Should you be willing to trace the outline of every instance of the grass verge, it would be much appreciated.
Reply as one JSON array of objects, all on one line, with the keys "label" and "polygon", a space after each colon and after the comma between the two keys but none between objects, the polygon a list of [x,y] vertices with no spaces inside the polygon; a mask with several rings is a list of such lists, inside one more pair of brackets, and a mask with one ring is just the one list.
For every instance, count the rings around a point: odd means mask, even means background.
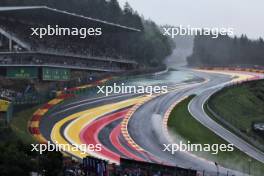
[{"label": "grass verge", "polygon": [[22,143],[29,144],[36,143],[36,141],[33,136],[29,133],[28,128],[28,123],[30,119],[31,119],[33,114],[39,107],[40,106],[36,106],[36,107],[31,108],[20,112],[14,115],[13,120],[12,118],[10,126],[12,130],[12,131],[19,141],[20,140],[24,142]]},{"label": "grass verge", "polygon": [[208,104],[213,111],[226,121],[250,138],[255,141],[261,144],[264,144],[264,138],[254,132],[251,125],[255,122],[264,122],[264,79],[259,81],[254,81],[242,84],[242,85],[226,88],[219,92],[214,95],[209,99]]},{"label": "grass verge", "polygon": [[[217,144],[228,144],[227,142],[215,134],[191,116],[188,110],[188,105],[194,96],[191,96],[181,102],[175,107],[171,113],[168,122],[168,130],[180,138],[177,138],[185,141],[189,141],[193,144],[211,144],[209,145]],[[232,169],[238,170],[245,173],[249,173],[249,164],[250,166],[251,174],[258,176],[263,176],[264,170],[264,164],[257,161],[251,158],[236,148],[233,152],[220,152],[215,155],[208,152],[194,152],[194,154],[212,161],[214,161],[225,167]]]}]

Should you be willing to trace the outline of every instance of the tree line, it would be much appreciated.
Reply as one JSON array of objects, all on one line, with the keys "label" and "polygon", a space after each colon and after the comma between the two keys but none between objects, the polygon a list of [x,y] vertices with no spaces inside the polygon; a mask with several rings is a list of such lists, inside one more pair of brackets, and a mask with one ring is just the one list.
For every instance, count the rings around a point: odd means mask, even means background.
[{"label": "tree line", "polygon": [[[152,21],[143,19],[127,2],[122,10],[117,0],[66,0],[68,1],[62,0],[11,0],[0,0],[0,6],[31,6],[42,5],[57,9],[63,10],[74,13],[103,20],[127,26],[136,28],[142,31],[139,35],[131,35],[126,41],[122,43],[123,50],[127,53],[122,53],[137,61],[141,64],[154,67],[156,66],[160,66],[162,62],[165,57],[171,54],[172,50],[172,46],[169,41],[167,37],[163,36],[157,25]],[[122,36],[118,40],[122,40]]]},{"label": "tree line", "polygon": [[257,40],[252,40],[248,39],[246,35],[242,35],[241,37],[234,37],[234,38],[227,36],[220,36],[215,39],[210,36],[195,36],[194,43],[193,52],[191,56],[187,58],[188,64],[191,66],[240,66],[245,67],[260,66],[264,66],[264,42],[262,38],[260,38]]}]

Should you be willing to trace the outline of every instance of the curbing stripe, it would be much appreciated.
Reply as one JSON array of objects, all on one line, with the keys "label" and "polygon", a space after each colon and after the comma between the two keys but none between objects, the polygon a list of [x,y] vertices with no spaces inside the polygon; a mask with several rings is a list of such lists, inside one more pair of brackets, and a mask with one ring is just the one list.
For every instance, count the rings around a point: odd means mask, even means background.
[{"label": "curbing stripe", "polygon": [[[43,143],[47,143],[47,141],[44,137],[40,132],[39,125],[41,119],[51,108],[60,103],[66,99],[70,98],[74,96],[73,94],[66,94],[62,91],[59,91],[57,95],[58,95],[57,97],[51,100],[33,113],[33,115],[31,119],[28,123],[28,130],[30,133],[38,142]],[[73,89],[78,91],[79,90],[85,89],[93,86],[93,84],[89,84],[87,85],[81,86],[73,88]],[[98,81],[99,84],[102,84],[106,82],[112,78],[110,77]]]},{"label": "curbing stripe", "polygon": [[168,129],[168,123],[169,117],[173,109],[181,102],[188,98],[188,96],[183,96],[185,97],[181,98],[172,104],[165,113],[163,119],[163,128],[164,132],[168,138],[169,141],[173,141],[172,140],[170,137]]},{"label": "curbing stripe", "polygon": [[121,132],[126,141],[138,151],[144,151],[140,146],[135,143],[135,142],[131,137],[128,132],[128,123],[130,119],[136,110],[142,105],[148,101],[155,97],[155,96],[152,97],[146,96],[146,99],[143,100],[139,103],[138,103],[131,108],[125,116],[121,123]]},{"label": "curbing stripe", "polygon": [[41,133],[39,127],[41,118],[47,113],[49,109],[63,101],[65,99],[70,97],[72,97],[68,95],[62,96],[62,95],[60,96],[65,98],[56,98],[43,105],[41,109],[40,107],[33,115],[31,119],[28,124],[28,129],[32,136],[40,143],[47,143],[47,141]]}]

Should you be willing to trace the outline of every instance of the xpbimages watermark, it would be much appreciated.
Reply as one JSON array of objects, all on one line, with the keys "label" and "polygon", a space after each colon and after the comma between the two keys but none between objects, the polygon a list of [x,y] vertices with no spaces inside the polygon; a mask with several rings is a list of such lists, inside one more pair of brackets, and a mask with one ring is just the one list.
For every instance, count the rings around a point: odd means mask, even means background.
[{"label": "xpbimages watermark", "polygon": [[220,152],[230,152],[234,151],[234,145],[232,144],[192,144],[189,140],[187,143],[183,143],[181,140],[179,144],[163,144],[163,151],[170,152],[172,155],[176,153],[177,152],[210,152],[210,153],[215,155],[219,153]]},{"label": "xpbimages watermark", "polygon": [[102,148],[101,144],[95,144],[97,145],[91,144],[83,144],[79,145],[75,144],[69,145],[71,144],[59,144],[56,140],[55,143],[50,143],[52,142],[48,141],[47,144],[31,144],[31,151],[40,152],[38,153],[42,154],[47,151],[50,152],[54,151],[61,152],[70,152],[81,151],[82,154],[84,154],[88,152],[95,152],[93,151],[99,152],[103,149]]},{"label": "xpbimages watermark", "polygon": [[97,94],[103,94],[107,96],[108,96],[111,94],[147,94],[151,96],[153,94],[167,93],[168,91],[168,86],[157,86],[159,85],[153,86],[130,86],[126,85],[123,83],[120,85],[116,85],[118,84],[114,83],[113,86],[97,86],[98,92],[97,90]]},{"label": "xpbimages watermark", "polygon": [[61,27],[58,25],[53,26],[49,25],[45,26],[47,27],[35,28],[30,28],[32,32],[31,35],[31,36],[35,36],[41,39],[45,37],[46,36],[76,36],[82,39],[84,39],[88,37],[89,36],[101,36],[102,34],[102,28],[93,28],[91,27],[87,28],[81,27],[83,28],[71,27],[73,28],[65,27]]},{"label": "xpbimages watermark", "polygon": [[227,35],[229,36],[233,36],[234,34],[234,28],[229,28],[231,27],[226,28],[222,27],[223,28],[212,27],[214,28],[204,27],[205,28],[192,27],[189,25],[187,25],[187,28],[181,25],[178,27],[164,27],[162,28],[163,32],[163,35],[168,36],[172,37],[170,38],[174,38],[177,36],[186,36],[184,35],[193,36],[201,35],[208,36],[212,36],[212,38],[218,38],[220,34],[225,36]]}]

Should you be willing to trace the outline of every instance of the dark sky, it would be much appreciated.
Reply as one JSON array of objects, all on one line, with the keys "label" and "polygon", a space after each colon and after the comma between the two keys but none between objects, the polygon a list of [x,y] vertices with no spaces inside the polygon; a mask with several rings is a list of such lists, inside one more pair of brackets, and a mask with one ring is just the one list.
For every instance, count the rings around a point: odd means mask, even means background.
[{"label": "dark sky", "polygon": [[185,26],[189,25],[192,27],[217,27],[234,28],[235,35],[240,35],[243,33],[247,34],[249,38],[257,38],[261,37],[264,38],[264,0],[123,0],[119,0],[122,6],[126,1],[128,1],[131,6],[146,18],[150,18],[159,24],[163,24],[180,25]]}]

